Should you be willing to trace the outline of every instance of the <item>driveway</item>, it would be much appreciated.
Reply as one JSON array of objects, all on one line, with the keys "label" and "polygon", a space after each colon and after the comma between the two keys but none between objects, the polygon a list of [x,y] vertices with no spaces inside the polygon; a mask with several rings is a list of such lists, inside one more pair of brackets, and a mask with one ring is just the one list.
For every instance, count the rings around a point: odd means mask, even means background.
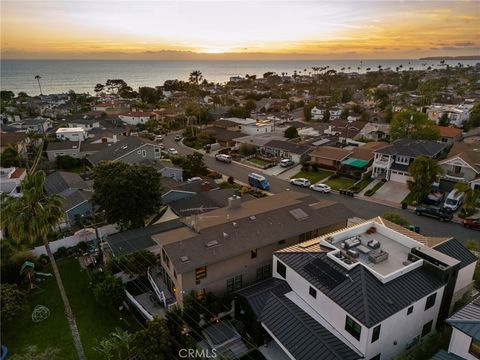
[{"label": "driveway", "polygon": [[408,195],[409,192],[407,184],[405,184],[393,181],[388,181],[371,197],[379,200],[383,200],[400,204],[404,198]]}]

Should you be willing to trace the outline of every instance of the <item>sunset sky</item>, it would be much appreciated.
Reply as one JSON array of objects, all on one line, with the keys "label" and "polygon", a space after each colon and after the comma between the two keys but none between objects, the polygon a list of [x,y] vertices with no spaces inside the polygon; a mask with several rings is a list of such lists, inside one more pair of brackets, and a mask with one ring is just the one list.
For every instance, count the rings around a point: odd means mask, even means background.
[{"label": "sunset sky", "polygon": [[5,59],[205,59],[395,59],[428,56],[480,55],[480,1],[366,1],[358,0],[329,2],[325,1],[187,1],[89,1],[71,0],[43,1],[1,0],[1,56]]}]

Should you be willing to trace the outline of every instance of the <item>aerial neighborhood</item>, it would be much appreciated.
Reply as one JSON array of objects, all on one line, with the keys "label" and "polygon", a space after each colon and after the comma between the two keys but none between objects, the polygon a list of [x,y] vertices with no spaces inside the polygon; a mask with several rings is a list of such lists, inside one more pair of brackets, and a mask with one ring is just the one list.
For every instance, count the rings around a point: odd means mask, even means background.
[{"label": "aerial neighborhood", "polygon": [[[149,351],[164,354],[157,359],[179,359],[180,349],[194,349],[204,358],[281,360],[294,359],[424,359],[447,360],[480,358],[480,188],[480,66],[437,64],[421,69],[381,67],[364,71],[319,67],[279,73],[271,72],[255,75],[232,75],[226,83],[209,82],[198,69],[190,72],[188,81],[170,79],[157,86],[134,89],[120,78],[93,85],[91,93],[40,94],[35,96],[2,90],[0,116],[0,182],[1,202],[2,342],[15,352],[27,351],[32,344],[43,350],[56,347],[69,360],[80,349],[87,359],[151,359]],[[80,336],[71,344],[69,329]],[[38,333],[49,331],[50,338],[39,339]]]}]

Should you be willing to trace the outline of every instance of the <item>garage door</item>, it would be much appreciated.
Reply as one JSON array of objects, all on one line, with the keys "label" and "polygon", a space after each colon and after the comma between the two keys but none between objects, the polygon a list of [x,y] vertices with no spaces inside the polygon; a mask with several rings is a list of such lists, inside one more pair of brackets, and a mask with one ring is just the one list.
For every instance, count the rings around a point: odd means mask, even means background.
[{"label": "garage door", "polygon": [[402,183],[407,183],[407,180],[409,180],[409,176],[405,175],[404,174],[404,173],[392,170],[390,176],[390,180]]}]

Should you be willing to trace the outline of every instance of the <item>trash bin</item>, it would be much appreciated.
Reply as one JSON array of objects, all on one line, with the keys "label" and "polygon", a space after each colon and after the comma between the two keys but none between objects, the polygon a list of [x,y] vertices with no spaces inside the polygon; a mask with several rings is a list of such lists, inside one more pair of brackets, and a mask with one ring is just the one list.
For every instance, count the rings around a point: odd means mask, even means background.
[{"label": "trash bin", "polygon": [[401,205],[402,209],[404,209],[404,210],[408,208],[408,204],[406,202],[402,202]]}]

